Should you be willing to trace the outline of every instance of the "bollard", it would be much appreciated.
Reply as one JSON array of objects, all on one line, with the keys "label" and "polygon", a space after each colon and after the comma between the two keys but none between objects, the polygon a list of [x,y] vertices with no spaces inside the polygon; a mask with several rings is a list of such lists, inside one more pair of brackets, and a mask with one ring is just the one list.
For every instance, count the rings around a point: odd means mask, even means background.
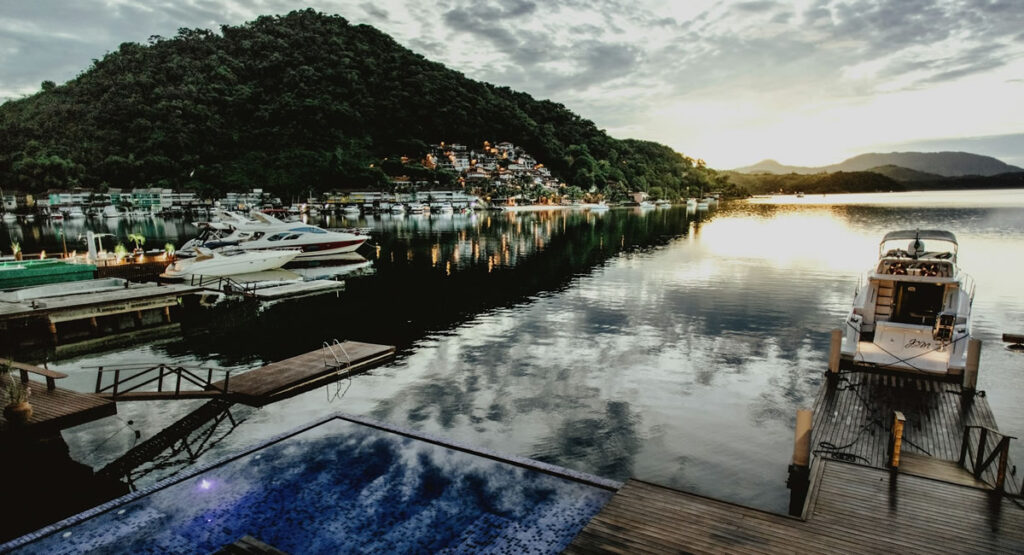
[{"label": "bollard", "polygon": [[970,339],[968,343],[967,352],[967,358],[963,378],[963,389],[972,391],[976,389],[979,368],[981,348],[982,341],[978,339]]},{"label": "bollard", "polygon": [[830,346],[829,363],[828,369],[831,374],[838,374],[840,367],[840,362],[841,348],[843,337],[842,329],[832,329]]},{"label": "bollard", "polygon": [[793,516],[801,516],[809,486],[810,443],[811,439],[812,411],[802,409],[797,411],[793,458],[793,463],[789,466],[788,473],[787,486],[791,491],[789,514]]}]

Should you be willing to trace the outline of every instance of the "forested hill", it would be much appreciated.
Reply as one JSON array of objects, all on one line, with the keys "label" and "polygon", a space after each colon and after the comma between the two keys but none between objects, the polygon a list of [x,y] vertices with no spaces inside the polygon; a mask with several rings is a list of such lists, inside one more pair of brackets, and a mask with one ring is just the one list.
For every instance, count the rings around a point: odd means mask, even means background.
[{"label": "forested hill", "polygon": [[677,194],[724,179],[660,143],[615,139],[560,104],[473,80],[413,53],[370,25],[351,25],[343,18],[305,10],[282,16],[265,16],[239,26],[223,26],[219,32],[184,28],[173,38],[152,37],[148,44],[125,43],[63,86],[44,81],[38,94],[0,105],[0,183],[29,192],[76,186],[88,188],[161,186],[193,189],[205,193],[262,186],[284,195],[344,188],[387,188],[386,178],[376,161],[403,154],[416,159],[429,144],[444,141],[478,145],[484,141],[509,141],[523,147],[571,185],[632,190],[659,186]]}]

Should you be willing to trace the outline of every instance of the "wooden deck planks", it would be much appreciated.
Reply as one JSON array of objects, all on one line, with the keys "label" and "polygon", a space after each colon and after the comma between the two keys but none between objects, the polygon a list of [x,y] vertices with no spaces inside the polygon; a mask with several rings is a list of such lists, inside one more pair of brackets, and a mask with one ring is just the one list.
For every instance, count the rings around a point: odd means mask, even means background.
[{"label": "wooden deck planks", "polygon": [[[342,344],[349,358],[345,357],[336,345],[333,351],[342,362],[338,362],[331,353],[320,349],[277,362],[230,378],[227,385],[231,400],[255,406],[260,406],[316,386],[329,379],[339,379],[365,371],[394,356],[395,348],[390,346],[348,341]],[[221,381],[212,385],[223,390],[225,384]]]},{"label": "wooden deck planks", "polygon": [[903,449],[909,453],[925,454],[945,460],[958,460],[962,433],[965,425],[985,425],[996,429],[990,408],[984,398],[965,393],[959,384],[937,381],[911,376],[895,376],[862,372],[843,373],[835,387],[824,384],[815,403],[812,436],[812,448],[818,456],[836,455],[878,468],[886,468],[889,433],[893,411],[902,411],[906,417]]},{"label": "wooden deck planks", "polygon": [[[113,402],[94,394],[76,392],[60,388],[48,389],[45,383],[29,380],[31,392],[29,400],[33,408],[33,414],[28,424],[29,428],[62,429],[116,414],[116,407]],[[7,430],[7,422],[0,413],[1,428]]]},{"label": "wooden deck planks", "polygon": [[887,471],[842,462],[821,460],[816,471],[820,477],[813,499],[808,503],[808,521],[760,511],[631,479],[569,545],[566,553],[658,553],[683,552],[736,553],[850,552],[867,553],[918,552],[1021,552],[1024,548],[1024,510],[1005,499],[997,503],[998,511],[992,511],[989,496],[985,491],[908,475],[894,477]]}]

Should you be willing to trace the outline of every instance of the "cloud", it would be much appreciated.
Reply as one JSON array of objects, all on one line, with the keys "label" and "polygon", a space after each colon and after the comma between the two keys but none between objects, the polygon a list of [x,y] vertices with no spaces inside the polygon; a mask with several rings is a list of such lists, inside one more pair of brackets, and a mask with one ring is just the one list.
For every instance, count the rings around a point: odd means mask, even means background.
[{"label": "cloud", "polygon": [[368,2],[360,5],[364,12],[371,17],[377,20],[385,21],[389,19],[388,12],[376,5]]},{"label": "cloud", "polygon": [[[662,141],[674,146],[707,144],[708,124],[749,133],[754,126],[781,125],[784,120],[833,112],[833,122],[890,95],[924,93],[964,83],[985,81],[983,87],[1020,87],[1014,81],[1024,70],[1024,36],[1018,23],[1024,19],[1024,3],[1016,0],[798,0],[794,2],[697,0],[667,4],[653,0],[563,0],[546,4],[532,0],[376,0],[312,0],[313,9],[377,27],[406,46],[471,77],[557,101],[615,133]],[[284,14],[296,7],[282,0],[199,0],[147,3],[126,0],[8,2],[0,16],[0,100],[35,91],[42,80],[66,81],[124,41],[143,42],[151,35],[173,36],[180,27],[212,28],[249,21],[262,14]],[[1018,108],[1003,107],[1003,122],[964,133],[1009,132],[1011,124],[1024,122]],[[856,122],[882,116],[878,111],[851,118]],[[707,109],[714,106],[723,112],[715,117]]]}]

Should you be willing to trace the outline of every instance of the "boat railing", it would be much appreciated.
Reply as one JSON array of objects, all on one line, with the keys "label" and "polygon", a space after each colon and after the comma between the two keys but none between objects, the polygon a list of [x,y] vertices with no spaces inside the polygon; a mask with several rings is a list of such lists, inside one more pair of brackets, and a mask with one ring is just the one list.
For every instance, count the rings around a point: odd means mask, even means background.
[{"label": "boat railing", "polygon": [[[96,394],[107,395],[114,399],[135,397],[140,398],[163,398],[189,396],[213,397],[228,394],[230,381],[231,369],[171,365],[163,363],[153,366],[147,364],[137,365],[122,365],[114,367],[97,366],[97,375],[95,389]],[[165,378],[172,380],[172,384],[165,384]],[[107,384],[107,376],[113,376]],[[224,377],[215,382],[214,378]]]},{"label": "boat railing", "polygon": [[974,478],[991,486],[995,491],[1018,497],[1022,495],[1022,486],[1012,479],[1007,483],[1007,468],[1009,468],[1009,443],[1016,437],[1003,434],[986,426],[976,425],[966,425],[964,429],[959,460],[959,465],[973,474]]},{"label": "boat railing", "polygon": [[[326,341],[323,342],[322,352],[324,359],[324,363],[326,367],[332,367],[351,366],[351,358],[342,344],[338,339],[334,339],[332,344]],[[338,348],[343,356],[345,357],[345,361],[342,362],[334,348]],[[332,358],[335,364],[329,363]],[[331,359],[328,358],[328,354],[330,354]]]},{"label": "boat railing", "polygon": [[975,292],[975,281],[973,277],[969,274],[961,271],[961,286],[966,293],[968,294],[968,298],[973,299]]}]

